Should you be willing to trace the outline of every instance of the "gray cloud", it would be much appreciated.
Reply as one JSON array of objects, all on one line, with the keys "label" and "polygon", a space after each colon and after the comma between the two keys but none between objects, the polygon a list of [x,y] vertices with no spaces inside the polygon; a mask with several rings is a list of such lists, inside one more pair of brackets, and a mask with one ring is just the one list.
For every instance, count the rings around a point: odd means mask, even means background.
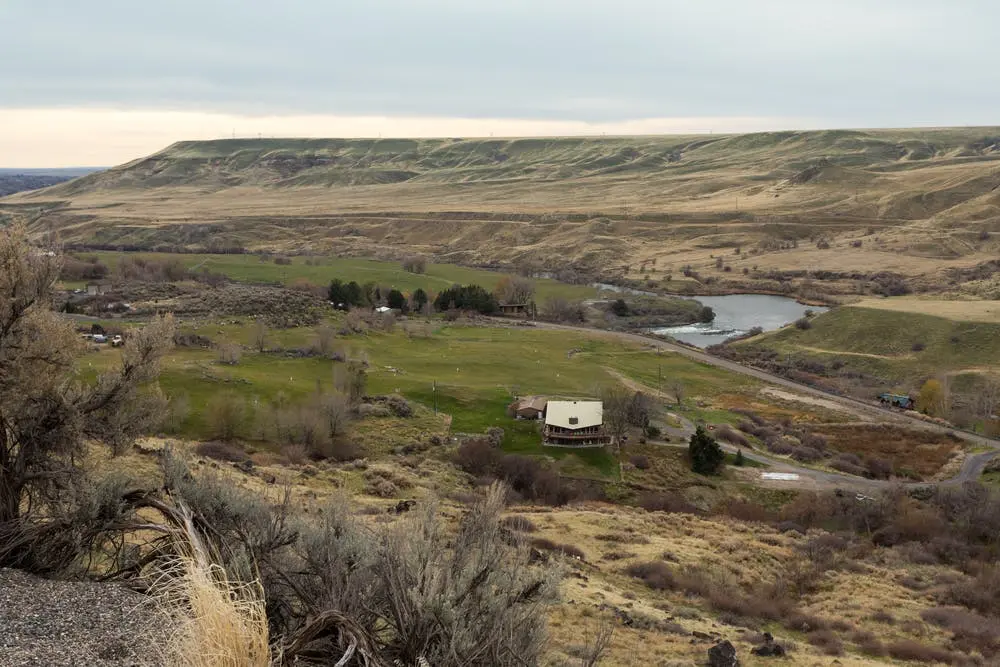
[{"label": "gray cloud", "polygon": [[550,118],[602,121],[671,116],[749,116],[822,118],[835,125],[994,124],[1000,103],[994,65],[1000,61],[999,6],[985,0],[816,0],[421,0],[174,0],[154,4],[127,0],[7,0],[0,5],[0,107],[73,106],[190,109],[244,113],[305,113]]}]

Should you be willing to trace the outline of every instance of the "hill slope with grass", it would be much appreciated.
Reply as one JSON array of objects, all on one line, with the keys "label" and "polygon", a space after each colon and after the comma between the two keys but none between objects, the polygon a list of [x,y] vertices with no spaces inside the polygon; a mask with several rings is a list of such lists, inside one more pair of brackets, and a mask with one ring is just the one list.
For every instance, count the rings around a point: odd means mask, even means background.
[{"label": "hill slope with grass", "polygon": [[949,417],[955,423],[965,427],[981,426],[980,421],[990,410],[985,400],[995,399],[995,392],[989,388],[1000,380],[1000,321],[983,321],[983,309],[974,306],[988,302],[967,302],[973,305],[972,317],[967,320],[958,317],[961,302],[944,302],[904,300],[899,308],[915,309],[923,302],[931,312],[936,303],[947,304],[949,317],[892,309],[895,301],[888,299],[885,308],[849,306],[838,308],[817,316],[801,327],[793,326],[718,348],[723,355],[813,384],[817,383],[871,400],[881,392],[891,391],[916,396],[927,379],[935,379],[942,383],[950,395]]},{"label": "hill slope with grass", "polygon": [[[981,262],[995,246],[990,233],[1000,231],[1000,128],[787,132],[740,135],[580,138],[476,139],[243,139],[177,143],[153,155],[38,192],[25,193],[0,201],[0,217],[29,221],[37,231],[59,230],[63,241],[110,247],[205,249],[233,247],[294,251],[308,248],[350,255],[386,255],[415,249],[453,262],[490,264],[534,262],[572,264],[641,275],[662,273],[667,261],[677,273],[683,264],[711,266],[719,248],[736,255],[734,268],[812,268],[879,270],[901,256],[900,273],[915,275],[949,262],[963,266]],[[835,251],[839,243],[852,249],[850,261]],[[870,242],[847,246],[863,230]],[[659,270],[648,266],[660,258]]]}]

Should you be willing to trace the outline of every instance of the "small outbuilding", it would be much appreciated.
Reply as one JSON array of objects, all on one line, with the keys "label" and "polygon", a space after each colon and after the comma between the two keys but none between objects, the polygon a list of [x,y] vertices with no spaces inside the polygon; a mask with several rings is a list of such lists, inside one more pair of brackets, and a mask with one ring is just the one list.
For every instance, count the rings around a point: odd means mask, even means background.
[{"label": "small outbuilding", "polygon": [[544,415],[548,401],[543,397],[533,396],[520,399],[514,403],[513,408],[514,417],[517,419],[528,420],[536,420],[541,419]]},{"label": "small outbuilding", "polygon": [[603,424],[603,405],[601,401],[548,401],[545,410],[545,422],[543,432],[543,444],[562,446],[596,447],[608,445],[611,439]]}]

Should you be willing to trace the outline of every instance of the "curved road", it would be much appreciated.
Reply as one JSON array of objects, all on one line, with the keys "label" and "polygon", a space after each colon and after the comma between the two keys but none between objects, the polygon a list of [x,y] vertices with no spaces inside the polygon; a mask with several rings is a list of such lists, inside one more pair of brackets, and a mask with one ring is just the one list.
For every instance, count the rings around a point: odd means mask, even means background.
[{"label": "curved road", "polygon": [[[805,394],[823,398],[856,410],[860,409],[891,421],[906,423],[911,426],[941,433],[951,433],[975,445],[989,447],[990,451],[967,455],[957,475],[945,480],[934,482],[905,482],[867,479],[839,473],[821,471],[797,466],[744,449],[744,456],[788,472],[793,472],[831,486],[875,488],[902,484],[908,486],[953,485],[978,479],[987,463],[1000,451],[1000,441],[984,436],[932,423],[900,411],[888,409],[860,400],[839,395],[806,385],[688,347],[636,333],[603,330],[541,322],[533,322],[540,328],[578,332],[615,338],[644,344],[679,354],[699,362],[748,376]],[[724,448],[734,452],[736,448],[725,444]]]}]

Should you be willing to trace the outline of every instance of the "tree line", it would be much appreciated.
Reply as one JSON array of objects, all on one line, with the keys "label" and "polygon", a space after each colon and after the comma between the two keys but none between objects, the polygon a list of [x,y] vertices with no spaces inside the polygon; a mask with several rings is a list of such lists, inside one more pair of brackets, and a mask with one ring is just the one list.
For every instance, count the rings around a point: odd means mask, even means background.
[{"label": "tree line", "polygon": [[328,290],[328,299],[337,309],[348,310],[355,308],[372,308],[384,305],[400,312],[422,312],[429,315],[432,307],[437,312],[457,310],[462,311],[471,311],[487,315],[499,312],[501,304],[516,304],[526,306],[533,302],[535,287],[531,280],[518,276],[503,276],[492,292],[478,284],[454,285],[431,297],[423,288],[417,288],[408,296],[398,289],[382,287],[373,282],[361,284],[353,280],[346,282],[338,278],[331,281]]}]

